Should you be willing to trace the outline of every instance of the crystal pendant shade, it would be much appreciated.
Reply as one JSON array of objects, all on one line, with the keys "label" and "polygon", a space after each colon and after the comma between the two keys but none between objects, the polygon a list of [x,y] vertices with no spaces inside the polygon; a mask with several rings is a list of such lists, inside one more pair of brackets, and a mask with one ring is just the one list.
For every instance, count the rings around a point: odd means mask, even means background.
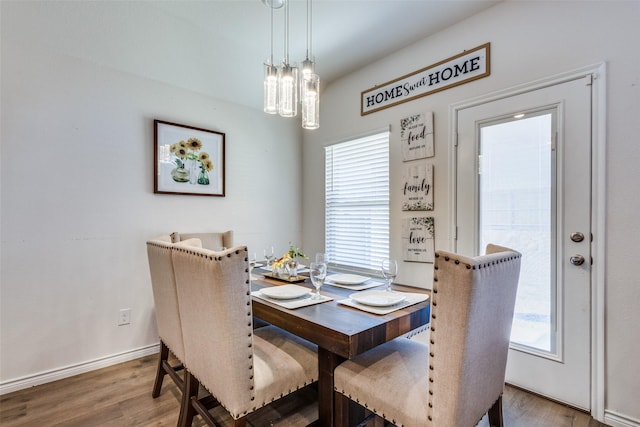
[{"label": "crystal pendant shade", "polygon": [[302,63],[301,74],[302,72],[302,77],[303,79],[307,76],[314,73],[315,71],[315,62],[307,57]]},{"label": "crystal pendant shade", "polygon": [[298,110],[298,68],[286,63],[285,62],[279,70],[278,77],[278,114],[283,117],[296,117]]},{"label": "crystal pendant shade", "polygon": [[278,71],[277,67],[271,64],[265,64],[264,89],[264,112],[270,114],[278,114]]},{"label": "crystal pendant shade", "polygon": [[319,126],[319,97],[320,83],[319,76],[314,73],[309,73],[311,74],[304,75],[302,79],[301,101],[302,119],[302,127],[306,129],[317,129]]}]

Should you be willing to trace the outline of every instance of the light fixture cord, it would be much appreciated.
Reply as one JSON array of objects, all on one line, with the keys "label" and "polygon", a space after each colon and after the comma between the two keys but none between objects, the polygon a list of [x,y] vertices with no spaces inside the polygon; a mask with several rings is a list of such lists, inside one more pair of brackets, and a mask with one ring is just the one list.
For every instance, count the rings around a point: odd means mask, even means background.
[{"label": "light fixture cord", "polygon": [[308,54],[312,56],[312,0],[308,0]]},{"label": "light fixture cord", "polygon": [[270,61],[269,65],[273,65],[273,38],[274,40],[273,31],[273,21],[274,11],[273,7],[270,7]]},{"label": "light fixture cord", "polygon": [[285,0],[285,41],[284,39],[285,45],[285,64],[288,65],[289,63],[289,0]]},{"label": "light fixture cord", "polygon": [[310,32],[309,28],[310,22],[310,17],[309,13],[310,7],[310,0],[307,0],[306,3],[306,57],[307,61],[309,59],[310,45]]}]

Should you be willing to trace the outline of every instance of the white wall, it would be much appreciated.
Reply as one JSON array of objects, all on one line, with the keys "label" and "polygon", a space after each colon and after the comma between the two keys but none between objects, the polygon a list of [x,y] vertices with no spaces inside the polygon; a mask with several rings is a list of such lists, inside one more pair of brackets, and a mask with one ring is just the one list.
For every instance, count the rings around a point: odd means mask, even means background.
[{"label": "white wall", "polygon": [[[261,253],[267,243],[284,252],[289,240],[300,241],[301,184],[299,179],[301,154],[299,122],[280,118],[89,63],[20,42],[20,35],[3,32],[1,58],[1,309],[0,382],[6,389],[18,379],[138,349],[157,343],[145,241],[159,234],[174,231],[235,231],[235,242]],[[226,198],[153,194],[153,119],[159,119],[226,132]],[[130,326],[116,326],[120,308],[132,308],[132,320]]]},{"label": "white wall", "polygon": [[[605,404],[608,420],[640,426],[640,357],[639,311],[636,306],[640,298],[640,281],[634,267],[640,229],[637,213],[640,209],[640,200],[634,188],[640,180],[637,166],[640,162],[640,120],[640,1],[573,2],[557,1],[553,2],[520,1],[503,3],[330,84],[322,94],[320,130],[304,134],[303,161],[303,230],[305,247],[311,251],[324,247],[324,230],[316,225],[324,222],[322,198],[314,195],[323,193],[323,177],[322,146],[391,124],[391,255],[401,259],[401,220],[410,214],[401,212],[399,184],[402,177],[402,162],[398,131],[400,119],[414,113],[433,111],[435,120],[434,205],[436,248],[449,249],[450,236],[449,149],[449,105],[471,98],[600,62],[606,62],[608,75],[607,88],[607,189],[606,320]],[[486,78],[365,116],[360,117],[360,92],[414,71],[485,42],[491,42],[491,76]],[[398,282],[430,288],[432,279],[432,264],[402,263]],[[395,22],[384,31],[396,31]]]}]

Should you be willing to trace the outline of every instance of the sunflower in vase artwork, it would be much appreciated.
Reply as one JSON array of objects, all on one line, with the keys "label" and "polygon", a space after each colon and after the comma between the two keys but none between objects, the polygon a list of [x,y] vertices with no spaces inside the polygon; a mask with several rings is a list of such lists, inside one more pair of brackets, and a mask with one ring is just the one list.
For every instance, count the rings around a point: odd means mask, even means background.
[{"label": "sunflower in vase artwork", "polygon": [[213,171],[213,163],[210,158],[208,153],[202,152],[199,156],[200,168],[200,172],[197,179],[198,184],[205,185],[209,185],[210,182],[208,172]]},{"label": "sunflower in vase artwork", "polygon": [[[179,182],[189,182],[192,184],[210,185],[208,173],[213,169],[213,164],[208,153],[201,151],[203,145],[200,139],[193,137],[185,141],[183,140],[170,146],[170,152],[175,156],[174,163],[177,167],[172,170],[171,175],[174,181]],[[198,174],[198,167],[200,170]]]},{"label": "sunflower in vase artwork", "polygon": [[187,145],[185,141],[181,141],[171,145],[170,148],[170,152],[175,156],[174,163],[177,166],[171,171],[171,175],[174,181],[179,182],[189,182],[189,171],[185,167],[185,163],[188,153]]}]

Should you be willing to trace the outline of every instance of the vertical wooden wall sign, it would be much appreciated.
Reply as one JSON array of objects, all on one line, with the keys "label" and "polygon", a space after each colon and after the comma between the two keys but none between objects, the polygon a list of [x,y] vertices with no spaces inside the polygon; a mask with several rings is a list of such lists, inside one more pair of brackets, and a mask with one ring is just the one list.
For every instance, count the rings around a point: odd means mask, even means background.
[{"label": "vertical wooden wall sign", "polygon": [[434,157],[434,145],[433,112],[420,113],[401,119],[400,133],[403,156],[403,160],[407,161],[430,157]]},{"label": "vertical wooden wall sign", "polygon": [[403,223],[402,237],[404,261],[419,262],[434,262],[434,217],[414,217],[412,218],[404,218]]},{"label": "vertical wooden wall sign", "polygon": [[[402,211],[433,211],[434,207],[433,188],[433,165],[424,161],[417,162],[413,161],[434,156],[434,135],[433,112],[420,113],[401,119],[400,128],[400,137],[404,162],[412,162],[405,165],[402,184]],[[434,263],[434,217],[416,217],[404,218],[402,228],[402,244],[404,261]]]},{"label": "vertical wooden wall sign", "polygon": [[403,175],[402,202],[402,211],[433,211],[433,165],[425,163],[417,163],[417,164],[406,166]]}]

